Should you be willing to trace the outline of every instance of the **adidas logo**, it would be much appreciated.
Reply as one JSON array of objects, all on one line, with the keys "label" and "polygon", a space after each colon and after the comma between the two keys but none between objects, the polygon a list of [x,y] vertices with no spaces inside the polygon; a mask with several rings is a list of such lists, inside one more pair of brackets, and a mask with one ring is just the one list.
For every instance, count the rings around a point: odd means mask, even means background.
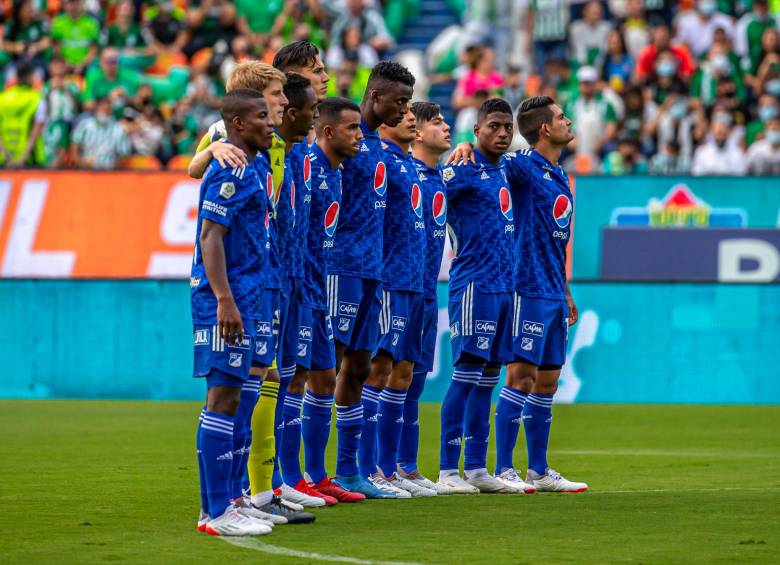
[{"label": "adidas logo", "polygon": [[521,418],[522,420],[529,419],[530,419],[534,416],[530,415],[522,415]]},{"label": "adidas logo", "polygon": [[375,415],[368,418],[367,421],[372,422],[378,422],[378,420],[380,416],[379,414],[375,414]]},{"label": "adidas logo", "polygon": [[355,437],[355,439],[360,440],[362,436],[362,433],[358,433]]},{"label": "adidas logo", "polygon": [[552,419],[552,417],[550,417],[544,421],[546,422],[544,423],[551,423]]},{"label": "adidas logo", "polygon": [[280,430],[284,428],[284,422],[282,422],[276,427],[278,428],[275,428]]},{"label": "adidas logo", "polygon": [[286,426],[290,427],[291,426],[300,426],[302,423],[301,418],[295,418],[286,423]]},{"label": "adidas logo", "polygon": [[552,180],[551,176],[550,176],[549,172],[545,172],[545,174],[543,176],[544,179],[548,180]]},{"label": "adidas logo", "polygon": [[488,174],[487,173],[483,171],[480,177],[481,180],[485,180],[490,178]]},{"label": "adidas logo", "polygon": [[217,457],[217,461],[224,460],[233,460],[233,453],[234,452],[230,451],[228,452],[223,454]]},{"label": "adidas logo", "polygon": [[361,144],[360,149],[361,152],[369,152],[367,145],[363,144]]},{"label": "adidas logo", "polygon": [[400,168],[400,171],[404,173],[407,173],[407,170],[403,164],[402,164]]},{"label": "adidas logo", "polygon": [[403,424],[404,422],[404,420],[402,416],[395,421],[395,423],[400,424],[398,423]]},{"label": "adidas logo", "polygon": [[419,426],[419,420],[415,420],[413,424],[411,425],[418,426]]},{"label": "adidas logo", "polygon": [[455,438],[447,442],[449,446],[450,445],[457,446],[461,446],[463,441],[462,438],[458,437],[459,438]]},{"label": "adidas logo", "polygon": [[275,457],[273,456],[268,459],[263,461],[262,464],[262,465],[267,466],[273,466],[275,462]]},{"label": "adidas logo", "polygon": [[327,190],[328,188],[326,181],[322,180],[324,181],[320,184],[319,188],[323,190]]},{"label": "adidas logo", "polygon": [[522,420],[522,416],[517,418],[516,418],[510,421],[512,422],[510,423],[519,424],[517,425],[521,424]]}]

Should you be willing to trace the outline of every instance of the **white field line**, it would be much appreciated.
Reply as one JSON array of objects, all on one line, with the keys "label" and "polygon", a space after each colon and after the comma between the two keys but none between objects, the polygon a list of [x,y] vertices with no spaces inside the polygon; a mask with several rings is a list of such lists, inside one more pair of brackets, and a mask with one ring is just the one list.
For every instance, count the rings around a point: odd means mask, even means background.
[{"label": "white field line", "polygon": [[226,537],[219,537],[229,544],[269,554],[317,561],[346,563],[357,565],[422,565],[417,563],[405,562],[367,560],[344,556],[317,553],[297,550],[285,547],[277,546],[265,543],[256,538],[248,537]]},{"label": "white field line", "polygon": [[[589,490],[587,495],[608,494],[646,494],[671,492],[680,493],[713,492],[742,491],[760,492],[763,491],[780,491],[780,486],[770,486],[766,487],[731,487],[709,488],[680,488],[658,489],[612,490]],[[546,495],[542,492],[542,496]]]},{"label": "white field line", "polygon": [[631,450],[627,449],[609,450],[561,450],[553,449],[550,451],[554,454],[581,456],[637,456],[688,457],[713,457],[756,458],[773,459],[780,458],[780,453],[765,453],[738,451],[715,451],[693,450],[647,450],[643,449]]}]

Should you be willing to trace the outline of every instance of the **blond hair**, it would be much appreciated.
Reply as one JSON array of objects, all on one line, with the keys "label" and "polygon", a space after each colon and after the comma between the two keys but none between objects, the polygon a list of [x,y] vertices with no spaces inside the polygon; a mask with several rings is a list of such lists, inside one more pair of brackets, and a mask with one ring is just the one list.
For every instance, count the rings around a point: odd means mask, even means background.
[{"label": "blond hair", "polygon": [[233,69],[226,83],[226,92],[241,88],[252,89],[262,92],[267,88],[271,81],[275,79],[280,81],[283,86],[287,81],[285,76],[282,72],[270,65],[257,61],[248,61],[239,64]]}]

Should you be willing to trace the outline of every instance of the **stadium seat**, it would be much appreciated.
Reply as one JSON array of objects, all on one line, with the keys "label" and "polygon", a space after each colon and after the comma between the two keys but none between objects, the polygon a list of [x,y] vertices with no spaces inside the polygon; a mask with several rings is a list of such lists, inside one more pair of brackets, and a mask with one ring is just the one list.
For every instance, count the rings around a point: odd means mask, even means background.
[{"label": "stadium seat", "polygon": [[155,156],[145,155],[132,155],[120,161],[119,166],[121,168],[133,170],[161,170],[163,167],[161,162]]},{"label": "stadium seat", "polygon": [[193,155],[183,154],[181,155],[177,155],[170,159],[167,164],[166,168],[169,170],[182,171],[187,171],[189,164],[192,159]]}]

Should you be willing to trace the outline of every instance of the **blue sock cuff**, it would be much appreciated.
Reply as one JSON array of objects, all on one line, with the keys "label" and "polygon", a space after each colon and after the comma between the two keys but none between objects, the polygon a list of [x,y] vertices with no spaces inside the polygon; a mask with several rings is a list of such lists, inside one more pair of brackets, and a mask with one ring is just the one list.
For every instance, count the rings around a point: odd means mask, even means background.
[{"label": "blue sock cuff", "polygon": [[379,400],[384,403],[388,403],[402,406],[406,399],[407,391],[402,389],[394,389],[389,387],[385,387],[382,391],[379,396]]},{"label": "blue sock cuff", "polygon": [[280,381],[284,380],[286,379],[288,383],[295,374],[296,370],[296,366],[297,365],[293,364],[288,366],[282,367],[279,372],[280,377]]},{"label": "blue sock cuff", "polygon": [[483,365],[458,364],[454,367],[454,371],[452,379],[454,381],[462,382],[470,384],[477,384],[481,378],[484,367]]},{"label": "blue sock cuff", "polygon": [[499,394],[499,398],[505,400],[505,401],[518,406],[523,407],[528,397],[528,394],[515,390],[508,386],[504,386]]},{"label": "blue sock cuff", "polygon": [[334,400],[334,395],[320,395],[306,390],[303,402],[304,408],[308,407],[310,409],[318,413],[327,414],[331,413]]},{"label": "blue sock cuff", "polygon": [[553,395],[549,394],[543,394],[531,393],[526,400],[526,406],[539,408],[544,409],[551,409],[553,401]]},{"label": "blue sock cuff", "polygon": [[363,407],[361,403],[345,406],[336,405],[337,426],[342,427],[359,427],[362,425],[363,417]]},{"label": "blue sock cuff", "polygon": [[285,397],[284,402],[284,406],[287,407],[296,408],[300,410],[302,406],[304,398],[303,395],[288,392]]},{"label": "blue sock cuff", "polygon": [[379,397],[381,393],[381,389],[370,385],[363,385],[362,394],[361,398],[363,402],[368,402],[379,403]]},{"label": "blue sock cuff", "polygon": [[234,428],[234,417],[204,410],[201,425],[202,429],[208,432],[232,437]]},{"label": "blue sock cuff", "polygon": [[498,384],[500,377],[500,372],[483,372],[482,376],[481,376],[477,386],[482,387],[490,388],[494,388]]},{"label": "blue sock cuff", "polygon": [[258,378],[251,377],[245,381],[242,386],[242,393],[247,392],[254,392],[259,394],[260,389],[262,381]]}]

